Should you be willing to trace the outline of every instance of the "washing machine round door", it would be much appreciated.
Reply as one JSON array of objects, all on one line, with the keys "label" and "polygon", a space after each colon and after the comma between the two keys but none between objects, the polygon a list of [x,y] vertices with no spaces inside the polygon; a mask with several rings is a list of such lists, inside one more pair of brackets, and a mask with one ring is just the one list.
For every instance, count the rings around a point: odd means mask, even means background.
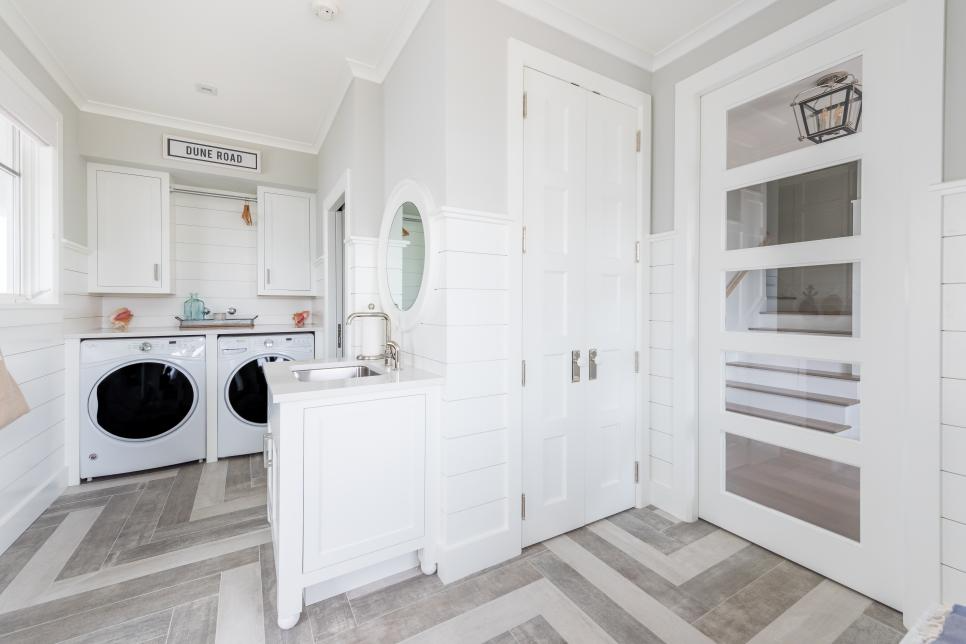
[{"label": "washing machine round door", "polygon": [[247,362],[238,367],[226,383],[225,396],[228,408],[239,420],[254,425],[263,425],[267,424],[268,404],[268,389],[263,370],[266,364],[292,361],[288,356],[276,355],[262,355]]},{"label": "washing machine round door", "polygon": [[173,364],[156,361],[139,361],[122,366],[107,374],[99,381],[90,395],[89,406],[91,417],[100,429],[113,437],[130,441],[147,441],[161,437],[178,429],[190,416],[197,405],[197,390],[190,376]]}]

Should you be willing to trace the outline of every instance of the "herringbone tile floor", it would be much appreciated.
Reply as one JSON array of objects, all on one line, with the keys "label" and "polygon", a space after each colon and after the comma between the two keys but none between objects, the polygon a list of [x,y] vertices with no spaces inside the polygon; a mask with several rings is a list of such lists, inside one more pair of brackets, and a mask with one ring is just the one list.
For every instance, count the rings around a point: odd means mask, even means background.
[{"label": "herringbone tile floor", "polygon": [[631,510],[525,550],[521,557],[448,586],[415,571],[306,607],[298,626],[284,633],[275,626],[273,554],[264,510],[265,480],[259,454],[89,483],[67,491],[0,558],[0,642],[253,642],[439,642],[515,644],[546,642],[667,642],[888,644],[898,642],[903,633],[898,613],[705,522],[683,524],[655,509]]}]

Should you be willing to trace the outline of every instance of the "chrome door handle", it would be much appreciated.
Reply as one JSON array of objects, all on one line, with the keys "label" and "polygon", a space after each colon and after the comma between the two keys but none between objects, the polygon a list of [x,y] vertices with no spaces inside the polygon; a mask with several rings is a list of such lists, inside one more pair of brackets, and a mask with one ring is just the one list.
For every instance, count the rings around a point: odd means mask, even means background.
[{"label": "chrome door handle", "polygon": [[581,379],[580,364],[579,363],[581,356],[580,350],[572,350],[571,355],[572,360],[571,367],[571,383],[579,383]]},{"label": "chrome door handle", "polygon": [[597,380],[597,369],[598,365],[597,360],[598,352],[596,348],[591,348],[589,351],[589,357],[588,380]]},{"label": "chrome door handle", "polygon": [[160,269],[159,264],[155,263],[153,266],[154,276],[154,281],[159,281],[160,277]]},{"label": "chrome door handle", "polygon": [[270,268],[266,268],[266,285],[270,285],[271,283],[271,273]]}]

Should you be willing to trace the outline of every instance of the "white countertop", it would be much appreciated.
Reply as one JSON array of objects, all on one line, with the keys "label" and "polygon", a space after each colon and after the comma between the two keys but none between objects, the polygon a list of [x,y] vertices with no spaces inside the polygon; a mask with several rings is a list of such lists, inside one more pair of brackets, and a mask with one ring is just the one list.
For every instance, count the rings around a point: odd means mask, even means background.
[{"label": "white countertop", "polygon": [[[269,389],[270,400],[274,403],[294,402],[338,397],[347,395],[389,392],[407,389],[443,385],[443,377],[434,373],[413,368],[404,368],[389,372],[381,360],[370,361],[346,360],[338,360],[274,363],[265,365],[263,370]],[[324,381],[298,381],[291,372],[319,368],[349,367],[365,365],[380,375]]]},{"label": "white countertop", "polygon": [[283,334],[322,331],[322,327],[306,325],[302,328],[298,328],[293,325],[257,325],[253,327],[182,329],[175,327],[155,327],[133,328],[126,331],[121,331],[113,329],[98,329],[64,334],[67,339],[107,339],[190,336],[247,335]]}]

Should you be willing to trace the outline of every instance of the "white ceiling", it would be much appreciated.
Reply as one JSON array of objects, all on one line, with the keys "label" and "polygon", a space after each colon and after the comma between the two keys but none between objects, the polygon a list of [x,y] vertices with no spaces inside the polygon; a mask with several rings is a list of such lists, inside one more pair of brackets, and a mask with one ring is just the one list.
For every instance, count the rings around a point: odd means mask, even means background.
[{"label": "white ceiling", "polygon": [[[327,23],[313,16],[311,0],[0,0],[0,16],[13,28],[82,110],[127,118],[255,143],[316,152],[353,75],[381,82],[431,0],[340,0],[341,12],[337,19]],[[657,68],[776,0],[498,0],[645,69]],[[197,83],[217,86],[217,98],[196,92]]]}]

